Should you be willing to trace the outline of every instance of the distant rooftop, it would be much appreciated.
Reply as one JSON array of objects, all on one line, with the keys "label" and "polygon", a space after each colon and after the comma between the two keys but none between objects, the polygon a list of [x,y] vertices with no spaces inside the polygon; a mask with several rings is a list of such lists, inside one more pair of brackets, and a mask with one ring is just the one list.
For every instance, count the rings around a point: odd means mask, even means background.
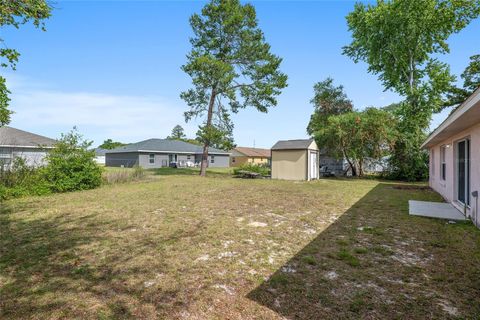
[{"label": "distant rooftop", "polygon": [[4,127],[0,127],[0,146],[4,146],[27,147],[31,148],[34,147],[45,147],[49,148],[53,147],[56,142],[56,140],[43,136],[32,133],[18,129],[7,126],[2,126]]},{"label": "distant rooftop", "polygon": [[[182,153],[201,154],[203,151],[203,147],[182,141],[178,140],[164,139],[149,139],[110,150],[106,150],[106,153],[114,153],[137,152],[154,152],[177,153]],[[209,154],[229,154],[228,152],[210,147],[209,150]]]},{"label": "distant rooftop", "polygon": [[313,139],[298,139],[294,140],[281,140],[276,143],[271,149],[274,150],[286,150],[303,149],[307,149],[313,141]]}]

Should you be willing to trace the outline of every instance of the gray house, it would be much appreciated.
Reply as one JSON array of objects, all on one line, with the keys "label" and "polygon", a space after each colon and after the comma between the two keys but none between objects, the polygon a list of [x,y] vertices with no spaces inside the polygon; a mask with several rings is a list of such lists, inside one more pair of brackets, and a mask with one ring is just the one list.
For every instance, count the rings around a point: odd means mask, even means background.
[{"label": "gray house", "polygon": [[51,150],[56,142],[56,140],[21,130],[6,126],[0,127],[0,166],[7,169],[12,163],[15,158],[20,157],[24,158],[27,164],[31,166],[40,166],[44,164],[44,159],[50,148]]},{"label": "gray house", "polygon": [[[192,166],[201,162],[203,147],[178,140],[160,139],[149,139],[147,140],[106,151],[105,156],[105,162],[106,166],[115,167],[132,167],[137,165],[146,169],[153,168],[168,167],[170,163],[174,162],[181,166]],[[230,153],[209,147],[208,162],[209,167],[229,167],[229,159]]]}]

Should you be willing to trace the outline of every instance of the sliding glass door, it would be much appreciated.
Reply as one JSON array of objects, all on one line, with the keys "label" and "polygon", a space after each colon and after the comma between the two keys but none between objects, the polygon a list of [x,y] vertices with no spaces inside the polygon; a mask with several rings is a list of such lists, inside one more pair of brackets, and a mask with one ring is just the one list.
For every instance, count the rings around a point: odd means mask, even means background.
[{"label": "sliding glass door", "polygon": [[466,206],[470,205],[470,140],[466,139],[458,142],[457,147],[457,200]]}]

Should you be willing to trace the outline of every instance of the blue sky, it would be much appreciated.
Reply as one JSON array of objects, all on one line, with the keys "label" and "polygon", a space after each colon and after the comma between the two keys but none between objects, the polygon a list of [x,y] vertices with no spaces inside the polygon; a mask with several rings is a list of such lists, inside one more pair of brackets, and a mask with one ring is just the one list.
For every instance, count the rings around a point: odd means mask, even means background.
[{"label": "blue sky", "polygon": [[[190,79],[180,69],[190,48],[188,40],[191,34],[188,18],[193,13],[199,11],[205,2],[201,1],[57,1],[52,17],[46,22],[47,32],[42,32],[30,26],[23,26],[20,30],[4,29],[1,34],[8,46],[20,50],[21,58],[16,71],[2,70],[8,81],[12,96],[11,107],[15,113],[12,118],[11,126],[56,138],[76,125],[84,136],[98,144],[108,138],[130,143],[154,137],[161,138],[166,137],[177,123],[185,127],[187,135],[194,137],[199,122],[184,124],[183,113],[188,108],[179,97],[180,92],[190,87]],[[313,93],[313,84],[330,76],[339,84],[343,84],[348,95],[359,109],[369,106],[383,106],[400,99],[393,93],[384,91],[376,76],[368,74],[366,64],[355,64],[341,53],[341,47],[349,43],[350,37],[344,17],[353,9],[354,1],[253,1],[261,27],[274,52],[283,58],[282,70],[289,76],[289,85],[279,98],[279,105],[266,114],[246,109],[233,117],[235,124],[234,135],[237,145],[245,146],[269,147],[280,139],[306,138],[305,129],[313,109],[309,102]],[[450,64],[453,73],[459,75],[466,66],[471,55],[480,53],[478,34],[480,23],[478,18],[459,34],[450,37],[451,53],[440,58]],[[447,114],[448,110],[434,117],[432,126],[436,126]]]}]

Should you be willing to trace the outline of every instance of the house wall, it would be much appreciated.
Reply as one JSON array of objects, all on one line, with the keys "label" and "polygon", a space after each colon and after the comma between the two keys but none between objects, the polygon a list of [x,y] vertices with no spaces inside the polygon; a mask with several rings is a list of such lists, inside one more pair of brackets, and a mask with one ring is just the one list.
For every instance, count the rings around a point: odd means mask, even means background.
[{"label": "house wall", "polygon": [[233,167],[237,167],[242,165],[246,163],[249,163],[257,165],[267,165],[269,162],[269,158],[265,157],[258,157],[238,156],[233,156],[233,154],[230,158],[230,166]]},{"label": "house wall", "polygon": [[307,150],[272,150],[272,162],[271,166],[272,174],[272,179],[295,180],[307,180]]},{"label": "house wall", "polygon": [[[230,156],[227,154],[223,155],[209,155],[208,158],[208,167],[217,167],[222,168],[231,166],[230,165]],[[197,163],[201,163],[201,157],[202,157],[199,153],[195,158],[195,162]],[[211,162],[212,156],[214,157],[214,163]]]},{"label": "house wall", "polygon": [[[138,165],[146,169],[151,169],[165,167],[169,167],[169,153],[154,153],[154,163],[150,163],[150,159],[149,157],[151,153],[139,153],[134,152],[130,153],[106,153],[106,166],[117,167],[123,166],[126,167],[131,167]],[[208,159],[209,167],[229,167],[229,155],[213,155],[214,159],[214,163],[211,162],[212,155],[209,155]],[[201,159],[200,155],[190,154],[190,158],[188,154],[177,154],[177,162],[185,162],[190,161],[197,164]]]},{"label": "house wall", "polygon": [[[456,176],[456,165],[455,161],[456,147],[456,142],[468,137],[470,141],[470,191],[480,191],[480,123],[441,142],[430,149],[430,174],[429,183],[431,187],[463,212],[463,206],[456,201],[456,186],[455,182]],[[441,170],[440,149],[443,145],[448,146],[445,153],[446,171],[446,179],[442,181],[441,174]],[[470,194],[470,208],[467,208],[467,215],[473,216],[477,204],[474,198]]]},{"label": "house wall", "polygon": [[134,167],[134,166],[139,164],[139,157],[138,153],[106,153],[105,158],[105,165],[109,167]]},{"label": "house wall", "polygon": [[332,173],[337,176],[339,176],[343,175],[346,168],[344,159],[338,160],[332,157],[324,155],[320,155],[320,165],[322,173]]},{"label": "house wall", "polygon": [[36,167],[41,166],[45,164],[45,158],[48,152],[47,150],[39,148],[20,148],[4,147],[0,147],[0,163],[7,166],[11,164],[15,158],[19,157],[23,158],[28,166]]}]

